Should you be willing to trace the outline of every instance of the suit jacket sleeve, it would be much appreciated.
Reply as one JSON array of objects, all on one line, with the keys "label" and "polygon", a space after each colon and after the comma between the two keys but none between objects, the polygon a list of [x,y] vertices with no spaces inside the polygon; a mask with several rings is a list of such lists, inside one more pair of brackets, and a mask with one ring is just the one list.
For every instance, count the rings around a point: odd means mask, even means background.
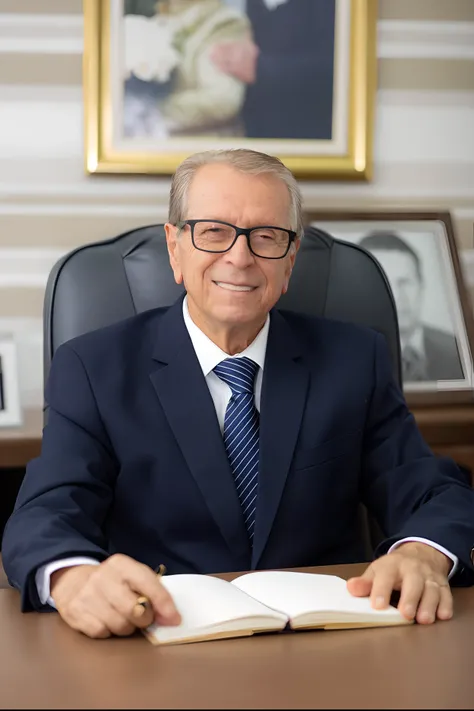
[{"label": "suit jacket sleeve", "polygon": [[385,342],[381,335],[376,335],[375,384],[366,425],[361,484],[361,496],[368,509],[374,514],[387,538],[377,549],[376,555],[382,555],[398,540],[408,537],[421,537],[437,543],[456,555],[460,562],[458,570],[452,579],[452,583],[469,584],[474,583],[474,568],[470,558],[474,543],[474,491],[468,486],[456,464],[451,459],[435,457],[424,441],[399,389],[392,376],[390,360]]},{"label": "suit jacket sleeve", "polygon": [[84,366],[73,348],[66,344],[59,348],[54,358],[46,391],[46,401],[49,406],[48,423],[44,429],[41,455],[28,465],[13,513],[6,526],[2,549],[4,566],[11,584],[22,591],[22,610],[42,609],[35,583],[35,573],[38,567],[50,561],[71,556],[89,556],[101,561],[108,556],[104,524],[112,499],[117,467]]}]

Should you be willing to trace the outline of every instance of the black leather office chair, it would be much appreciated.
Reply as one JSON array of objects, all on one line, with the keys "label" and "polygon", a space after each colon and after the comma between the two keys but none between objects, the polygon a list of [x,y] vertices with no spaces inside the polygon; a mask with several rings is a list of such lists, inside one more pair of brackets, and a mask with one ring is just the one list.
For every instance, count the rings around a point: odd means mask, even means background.
[{"label": "black leather office chair", "polygon": [[[66,255],[53,267],[47,283],[44,306],[44,375],[46,383],[52,358],[59,345],[75,336],[113,323],[152,308],[171,305],[184,290],[175,284],[169,262],[162,224],[140,228],[108,240],[82,246]],[[386,337],[392,358],[395,377],[401,383],[401,363],[397,315],[392,293],[384,273],[372,255],[356,245],[335,239],[321,230],[312,227],[307,229],[293,272],[288,293],[280,299],[279,307],[367,326],[380,332]],[[368,555],[382,535],[375,523],[363,511],[361,520]]]}]

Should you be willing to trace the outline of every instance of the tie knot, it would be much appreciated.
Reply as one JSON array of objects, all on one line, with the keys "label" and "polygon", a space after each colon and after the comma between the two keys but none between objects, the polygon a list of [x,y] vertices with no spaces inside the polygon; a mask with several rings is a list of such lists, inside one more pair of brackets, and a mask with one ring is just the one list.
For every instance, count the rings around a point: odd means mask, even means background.
[{"label": "tie knot", "polygon": [[228,358],[222,361],[214,368],[214,372],[231,388],[233,395],[253,392],[254,386],[254,381],[258,366],[257,363],[246,357],[240,358]]}]

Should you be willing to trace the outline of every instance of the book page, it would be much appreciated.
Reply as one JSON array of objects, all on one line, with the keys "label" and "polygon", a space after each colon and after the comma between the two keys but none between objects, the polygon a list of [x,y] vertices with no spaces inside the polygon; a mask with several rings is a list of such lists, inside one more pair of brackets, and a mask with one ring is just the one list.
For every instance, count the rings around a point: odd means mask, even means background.
[{"label": "book page", "polygon": [[227,628],[236,630],[243,625],[230,623],[237,621],[245,621],[245,625],[257,629],[263,627],[282,629],[287,621],[287,616],[270,609],[226,581],[208,575],[179,574],[162,577],[161,581],[164,587],[169,591],[182,618],[181,625],[172,627],[152,625],[148,628],[148,632],[157,636],[164,640],[174,638],[188,638],[201,635],[205,630],[214,631]]},{"label": "book page", "polygon": [[[266,605],[287,614],[289,618],[293,619],[313,613],[338,613],[330,619],[351,619],[356,616],[362,619],[373,618],[391,618],[402,621],[402,616],[393,606],[382,610],[376,610],[371,607],[370,598],[357,598],[351,595],[347,589],[345,580],[338,576],[284,571],[258,571],[243,575],[231,582],[232,584]],[[320,619],[324,620],[327,615],[323,615]]]}]

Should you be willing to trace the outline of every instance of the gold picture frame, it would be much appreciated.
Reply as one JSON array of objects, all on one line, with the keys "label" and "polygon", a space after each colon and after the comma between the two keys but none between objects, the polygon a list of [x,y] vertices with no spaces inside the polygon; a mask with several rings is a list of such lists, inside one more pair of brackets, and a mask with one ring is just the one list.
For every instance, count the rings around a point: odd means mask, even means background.
[{"label": "gold picture frame", "polygon": [[[185,139],[173,137],[160,144],[136,144],[118,139],[118,97],[125,81],[122,74],[112,71],[117,63],[114,59],[121,56],[117,48],[124,33],[118,30],[117,12],[124,19],[124,0],[83,0],[85,39],[83,73],[85,117],[85,168],[87,173],[172,175],[179,163],[196,150],[219,147],[248,147],[278,155],[299,179],[332,180],[370,180],[372,176],[372,153],[374,110],[376,86],[376,34],[377,0],[335,0],[332,107],[331,139],[271,139],[242,136],[224,139],[187,135]],[[280,0],[279,5],[293,0]],[[336,137],[340,145],[337,153]]]}]

